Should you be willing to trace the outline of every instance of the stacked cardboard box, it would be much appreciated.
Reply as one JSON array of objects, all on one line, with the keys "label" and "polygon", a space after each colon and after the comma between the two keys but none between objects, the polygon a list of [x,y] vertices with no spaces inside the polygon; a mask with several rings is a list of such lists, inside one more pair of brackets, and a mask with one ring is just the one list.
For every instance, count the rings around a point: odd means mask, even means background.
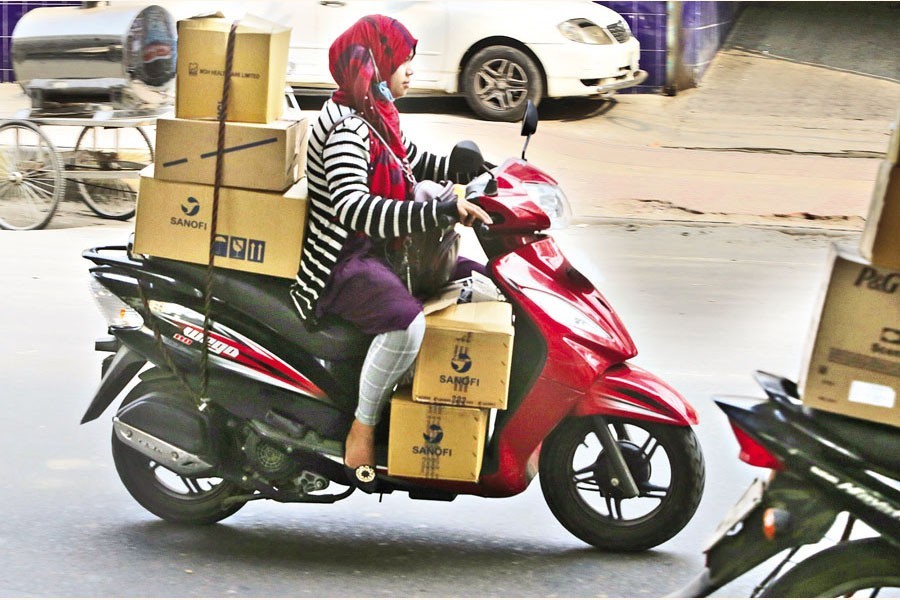
[{"label": "stacked cardboard box", "polygon": [[[213,261],[216,266],[293,279],[298,268],[306,217],[306,188],[304,176],[308,122],[298,115],[285,115],[285,76],[290,29],[249,16],[237,25],[222,157],[222,173]],[[155,164],[142,171],[136,217],[134,250],[139,253],[203,264],[208,264],[219,127],[218,112],[223,92],[226,46],[231,23],[219,16],[179,20],[175,118],[161,118],[157,123]]]},{"label": "stacked cardboard box", "polygon": [[830,258],[830,277],[821,295],[821,310],[812,329],[802,384],[804,404],[814,408],[900,427],[900,289],[900,190],[900,167],[897,163],[900,146],[899,118],[885,160],[881,167],[859,252],[852,248],[833,246]]},{"label": "stacked cardboard box", "polygon": [[477,482],[479,476],[490,409],[506,409],[512,352],[513,334],[511,305],[505,302],[488,301],[453,305],[426,316],[426,332],[419,355],[411,392],[401,392],[392,400],[388,468],[389,474],[413,477]]}]

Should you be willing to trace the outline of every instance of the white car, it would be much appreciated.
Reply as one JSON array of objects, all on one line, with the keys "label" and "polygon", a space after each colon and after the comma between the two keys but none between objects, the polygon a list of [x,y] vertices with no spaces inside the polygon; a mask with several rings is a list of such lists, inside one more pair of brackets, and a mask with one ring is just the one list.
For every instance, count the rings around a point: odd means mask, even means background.
[{"label": "white car", "polygon": [[639,68],[640,45],[624,19],[616,12],[588,0],[395,0],[287,0],[243,2],[161,2],[177,19],[215,9],[234,19],[248,13],[292,27],[287,82],[296,88],[334,88],[328,67],[327,50],[336,37],[361,16],[378,13],[399,19],[419,41],[413,67],[412,94],[462,94],[479,118],[507,121],[520,119],[528,97],[537,104],[543,97],[593,96],[640,84],[648,74]]}]

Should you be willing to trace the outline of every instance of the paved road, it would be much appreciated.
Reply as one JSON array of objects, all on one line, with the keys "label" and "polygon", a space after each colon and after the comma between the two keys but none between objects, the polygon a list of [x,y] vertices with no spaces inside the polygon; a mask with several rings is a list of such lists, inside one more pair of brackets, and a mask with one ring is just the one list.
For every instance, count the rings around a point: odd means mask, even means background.
[{"label": "paved road", "polygon": [[[164,524],[138,506],[119,483],[109,454],[110,414],[83,427],[77,424],[99,379],[99,355],[91,350],[94,340],[105,328],[86,291],[86,265],[78,253],[89,244],[120,242],[128,234],[128,224],[0,234],[0,288],[15,291],[0,296],[3,335],[0,339],[0,375],[5,412],[0,431],[9,452],[0,465],[3,524],[0,530],[0,596],[273,596],[661,596],[681,586],[702,564],[700,548],[756,471],[739,462],[729,428],[709,399],[716,393],[754,394],[751,373],[756,367],[797,377],[816,295],[823,280],[827,245],[834,239],[856,240],[855,234],[828,234],[721,225],[631,225],[594,223],[557,234],[567,253],[617,308],[641,351],[635,362],[663,376],[696,405],[702,421],[697,431],[709,465],[707,490],[697,516],[679,536],[652,552],[631,556],[595,553],[561,528],[545,506],[536,483],[518,497],[502,500],[463,498],[448,504],[410,501],[405,495],[354,498],[335,506],[287,506],[270,503],[252,504],[217,527],[191,529]],[[746,596],[754,582],[748,578],[723,591],[724,596]]]}]

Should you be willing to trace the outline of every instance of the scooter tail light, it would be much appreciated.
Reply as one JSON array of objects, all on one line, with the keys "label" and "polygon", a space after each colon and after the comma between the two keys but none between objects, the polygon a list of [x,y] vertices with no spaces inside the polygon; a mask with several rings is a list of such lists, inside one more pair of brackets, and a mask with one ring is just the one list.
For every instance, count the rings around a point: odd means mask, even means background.
[{"label": "scooter tail light", "polygon": [[731,425],[740,447],[739,459],[748,464],[754,466],[776,470],[783,471],[784,467],[780,460],[778,459],[748,434],[732,422]]},{"label": "scooter tail light", "polygon": [[90,287],[92,295],[100,312],[106,320],[108,326],[119,329],[136,329],[141,327],[144,321],[140,314],[97,281],[91,278]]}]

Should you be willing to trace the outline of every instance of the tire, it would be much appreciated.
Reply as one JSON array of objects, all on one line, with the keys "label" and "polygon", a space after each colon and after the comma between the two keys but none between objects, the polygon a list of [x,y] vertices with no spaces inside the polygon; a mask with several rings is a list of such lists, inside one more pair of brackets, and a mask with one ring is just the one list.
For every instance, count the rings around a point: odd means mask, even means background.
[{"label": "tire", "polygon": [[900,549],[879,538],[871,538],[839,544],[822,551],[802,561],[763,590],[762,597],[836,597],[849,596],[858,591],[893,588],[888,597],[896,597],[900,589]]},{"label": "tire", "polygon": [[478,117],[487,120],[510,122],[520,120],[524,113],[527,98],[532,100],[536,107],[545,93],[541,72],[535,61],[523,51],[507,46],[489,46],[475,53],[466,63],[463,69],[462,86],[468,104]]},{"label": "tire", "polygon": [[[142,127],[128,128],[138,133],[142,141],[139,148],[127,150],[117,148],[119,134],[122,128],[84,127],[79,134],[74,152],[74,161],[72,168],[75,172],[95,170],[114,171],[138,171],[154,160],[154,151],[148,135]],[[127,220],[134,216],[137,193],[136,178],[131,185],[127,179],[85,179],[76,180],[79,195],[92,211],[100,217],[116,220]],[[114,134],[112,139],[99,138],[103,132]],[[112,151],[105,149],[109,146],[114,147]]]},{"label": "tire", "polygon": [[597,437],[593,417],[566,418],[545,440],[540,454],[539,471],[541,486],[548,507],[561,524],[576,537],[601,550],[635,552],[652,548],[672,538],[688,523],[699,505],[705,482],[704,460],[696,437],[690,428],[614,418],[606,419],[639,489],[639,497],[623,500],[610,484],[608,455]]},{"label": "tire", "polygon": [[35,230],[44,228],[52,218],[59,202],[64,197],[66,184],[63,161],[54,145],[38,126],[26,121],[8,121],[0,125],[0,229],[15,230]]},{"label": "tire", "polygon": [[[116,469],[123,484],[134,499],[148,511],[163,519],[174,523],[194,525],[206,525],[218,522],[236,513],[246,503],[238,502],[225,505],[223,501],[227,498],[243,493],[240,487],[224,480],[209,478],[196,479],[181,476],[165,468],[155,461],[120,441],[114,432],[112,438],[112,452]],[[139,383],[126,397],[121,406],[126,405],[148,395],[174,397],[187,401],[175,381],[170,379],[156,379]]]}]

